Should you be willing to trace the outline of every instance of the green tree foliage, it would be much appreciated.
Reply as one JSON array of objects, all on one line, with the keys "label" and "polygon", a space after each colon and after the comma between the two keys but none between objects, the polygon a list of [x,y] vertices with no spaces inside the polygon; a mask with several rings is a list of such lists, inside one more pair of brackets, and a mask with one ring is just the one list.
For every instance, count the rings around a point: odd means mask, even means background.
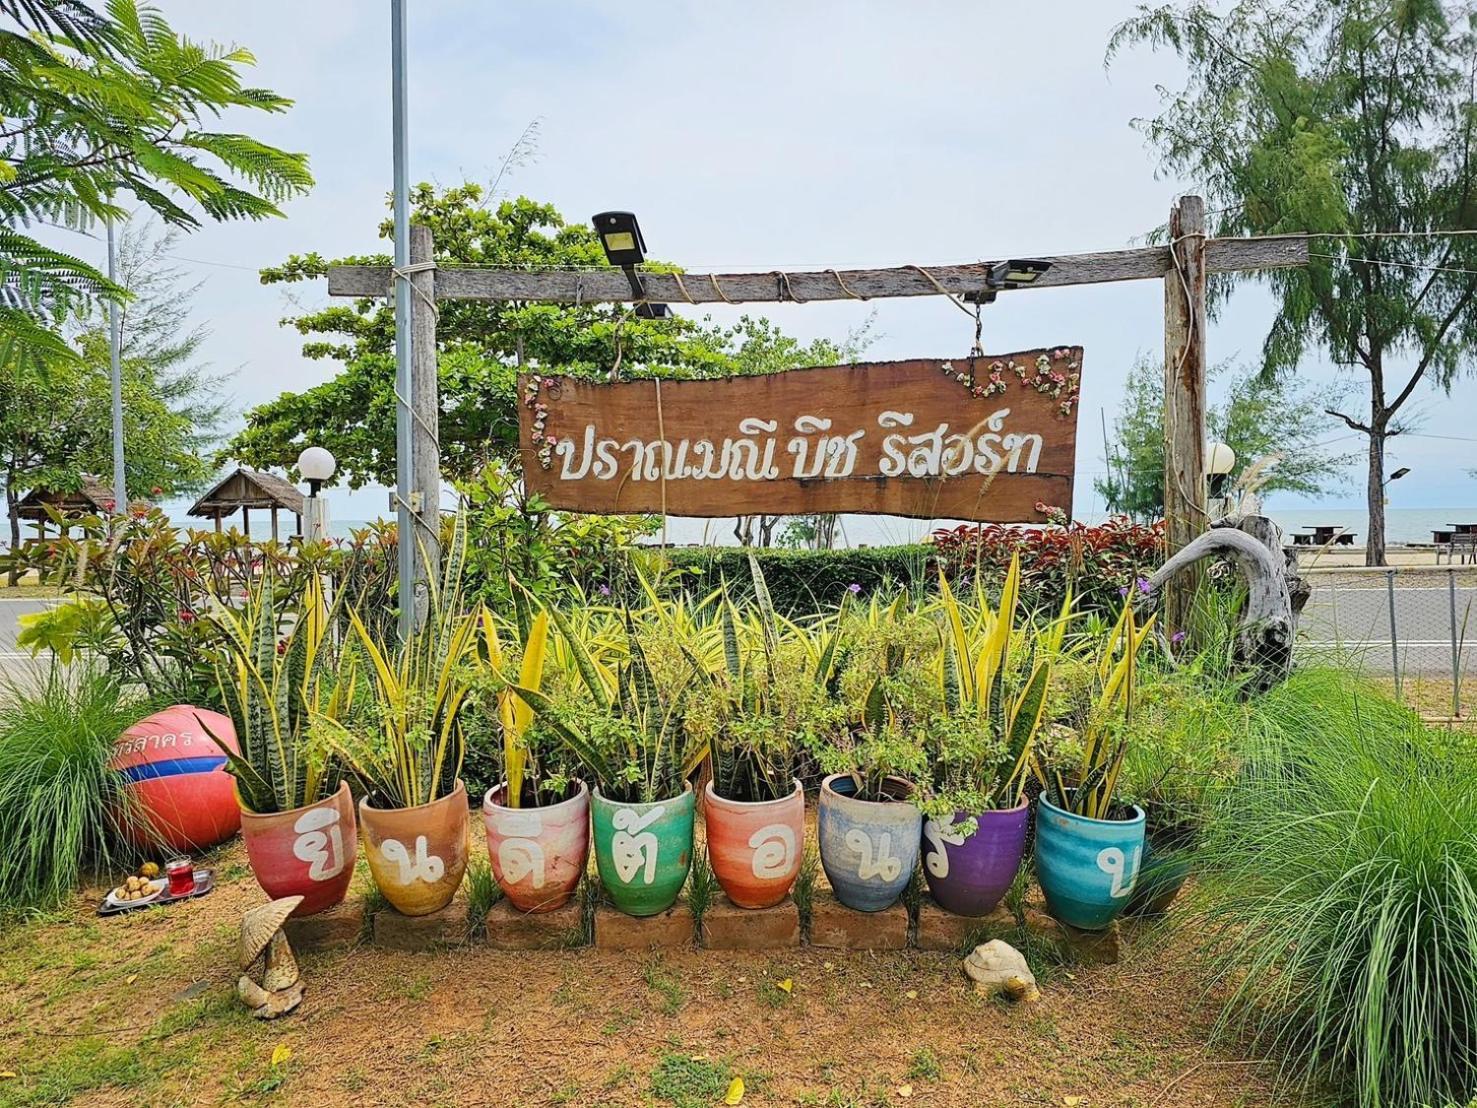
[{"label": "green tree foliage", "polygon": [[[194,359],[205,332],[186,324],[194,286],[182,286],[182,276],[165,257],[174,235],[155,235],[147,228],[125,227],[119,246],[119,285],[131,294],[121,318],[125,457],[128,488],[136,497],[152,499],[197,488],[212,474],[207,455],[223,410],[216,396],[217,381]],[[46,373],[31,373],[18,361],[0,362],[0,483],[4,487],[12,548],[20,544],[20,524],[14,506],[30,488],[76,489],[83,473],[112,474],[110,359],[105,311],[100,308],[80,320],[71,337],[68,360],[48,360]]]},{"label": "green tree foliage", "polygon": [[[805,344],[779,331],[766,320],[747,318],[728,329],[676,315],[660,320],[638,319],[629,306],[498,303],[447,300],[438,303],[438,359],[442,469],[450,480],[471,481],[488,463],[516,460],[518,417],[518,368],[588,377],[716,377],[833,363],[864,340],[864,332],[841,346],[822,340]],[[343,362],[341,373],[304,393],[287,393],[248,412],[246,427],[227,444],[228,453],[252,465],[291,467],[308,438],[335,453],[341,478],[354,488],[370,482],[393,483],[395,470],[394,305],[382,297],[333,306],[286,320],[306,337],[304,356]],[[437,265],[605,267],[604,254],[590,226],[568,223],[554,207],[523,197],[491,203],[482,185],[468,183],[443,189],[422,183],[411,192],[412,219],[432,229]],[[324,277],[331,262],[309,253],[262,272],[264,283],[289,283]],[[388,255],[341,260],[361,264],[390,264]],[[387,218],[380,227],[381,238],[391,238],[393,224]]]},{"label": "green tree foliage", "polygon": [[1398,414],[1424,380],[1445,388],[1469,362],[1477,331],[1477,237],[1430,234],[1477,229],[1473,155],[1477,124],[1477,39],[1471,5],[1430,0],[1241,0],[1228,8],[1201,3],[1144,7],[1114,32],[1108,57],[1137,42],[1174,50],[1188,66],[1187,84],[1178,92],[1165,91],[1161,114],[1139,124],[1167,169],[1207,191],[1214,235],[1315,233],[1311,265],[1263,275],[1277,296],[1279,310],[1263,349],[1267,375],[1293,370],[1310,347],[1323,348],[1339,364],[1367,377],[1371,390],[1367,416],[1330,411],[1368,439],[1369,564],[1384,564],[1384,458],[1387,439],[1401,431]]},{"label": "green tree foliage", "polygon": [[[1231,445],[1242,468],[1261,458],[1275,458],[1259,483],[1261,492],[1284,491],[1313,496],[1338,486],[1342,468],[1354,460],[1352,455],[1335,453],[1319,443],[1326,436],[1323,391],[1300,386],[1288,378],[1261,379],[1253,369],[1234,372],[1222,402],[1207,410],[1207,431],[1210,439]],[[1093,482],[1112,513],[1125,513],[1139,520],[1160,520],[1164,511],[1164,403],[1162,366],[1141,358],[1128,374],[1123,402],[1114,424],[1115,438],[1109,475]],[[1211,376],[1227,372],[1225,367],[1216,367]]]},{"label": "green tree foliage", "polygon": [[122,199],[129,194],[174,228],[198,227],[201,214],[214,220],[257,219],[280,214],[278,204],[312,186],[305,155],[285,152],[239,133],[213,129],[210,124],[225,111],[284,111],[292,102],[268,90],[243,85],[241,71],[255,61],[248,50],[196,43],[176,33],[157,10],[132,0],[109,0],[102,14],[75,0],[0,0],[0,276],[16,283],[34,310],[0,306],[0,361],[21,360],[34,370],[40,357],[67,361],[75,355],[53,323],[99,295],[114,298],[126,295],[87,262],[46,246],[18,228],[41,221],[77,226],[127,215]]}]

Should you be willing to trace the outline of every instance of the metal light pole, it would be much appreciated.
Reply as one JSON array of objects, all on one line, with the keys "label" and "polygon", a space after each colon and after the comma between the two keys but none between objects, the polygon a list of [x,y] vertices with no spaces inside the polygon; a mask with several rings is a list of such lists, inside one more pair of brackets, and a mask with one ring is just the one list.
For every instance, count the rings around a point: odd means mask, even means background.
[{"label": "metal light pole", "polygon": [[[121,370],[121,327],[117,300],[112,298],[109,302],[110,358],[112,410],[113,490],[115,513],[127,512],[128,498],[126,484]],[[107,220],[107,261],[109,282],[116,284],[116,248],[113,222]]]},{"label": "metal light pole", "polygon": [[[411,287],[409,277],[402,272],[395,274],[396,454],[397,557],[400,597],[399,629],[402,640],[408,639],[414,630],[416,608],[415,585],[415,520],[410,502],[413,488],[411,400],[412,392],[411,343]],[[410,262],[407,153],[408,133],[406,56],[406,0],[391,0],[394,268],[402,271]]]}]

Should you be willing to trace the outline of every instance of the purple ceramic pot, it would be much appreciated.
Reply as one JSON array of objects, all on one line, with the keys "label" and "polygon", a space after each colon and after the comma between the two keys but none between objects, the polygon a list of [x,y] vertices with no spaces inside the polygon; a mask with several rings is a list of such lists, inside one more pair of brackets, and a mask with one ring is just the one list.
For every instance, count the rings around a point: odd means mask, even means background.
[{"label": "purple ceramic pot", "polygon": [[[925,877],[934,900],[947,911],[963,916],[982,917],[994,910],[1014,881],[1023,856],[1029,817],[1029,805],[1024,802],[1014,809],[989,811],[974,814],[978,829],[967,838],[957,831],[947,831],[931,818],[924,823],[923,838]],[[956,812],[954,825],[969,818],[970,813]]]}]

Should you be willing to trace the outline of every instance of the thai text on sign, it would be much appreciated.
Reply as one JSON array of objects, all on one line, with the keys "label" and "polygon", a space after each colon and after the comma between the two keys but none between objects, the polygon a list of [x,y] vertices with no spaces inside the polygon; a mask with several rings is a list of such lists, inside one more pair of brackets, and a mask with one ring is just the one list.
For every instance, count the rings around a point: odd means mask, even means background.
[{"label": "thai text on sign", "polygon": [[601,513],[663,512],[681,516],[777,515],[846,512],[1018,522],[1041,520],[1048,507],[1071,511],[1082,348],[1060,347],[1012,354],[865,363],[714,380],[640,380],[606,383],[532,374],[520,377],[520,440],[527,488],[556,508]]}]

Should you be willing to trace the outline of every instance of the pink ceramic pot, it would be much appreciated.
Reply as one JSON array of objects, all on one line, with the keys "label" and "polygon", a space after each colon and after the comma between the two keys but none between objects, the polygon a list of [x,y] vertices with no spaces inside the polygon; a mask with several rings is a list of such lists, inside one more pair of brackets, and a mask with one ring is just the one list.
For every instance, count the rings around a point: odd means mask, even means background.
[{"label": "pink ceramic pot", "polygon": [[515,809],[502,805],[507,790],[505,782],[487,791],[482,811],[491,866],[497,882],[514,907],[525,912],[546,912],[556,910],[569,901],[586,869],[589,846],[589,789],[580,781],[575,797],[549,806]]},{"label": "pink ceramic pot", "polygon": [[259,814],[241,810],[242,833],[252,870],[261,888],[273,899],[301,895],[304,899],[292,915],[304,916],[318,913],[342,901],[353,877],[358,841],[353,804],[348,783],[343,783],[334,795],[312,804],[286,812]]},{"label": "pink ceramic pot", "polygon": [[454,792],[427,804],[409,808],[378,809],[361,800],[359,808],[366,855],[375,883],[393,908],[407,916],[427,915],[446,906],[452,900],[464,874],[468,858],[469,811],[464,783],[458,781]]},{"label": "pink ceramic pot", "polygon": [[717,795],[710,780],[705,788],[704,805],[709,860],[719,883],[733,904],[743,908],[770,908],[787,897],[798,875],[804,846],[804,796],[799,780],[790,795],[773,801],[745,802],[730,800]]}]

